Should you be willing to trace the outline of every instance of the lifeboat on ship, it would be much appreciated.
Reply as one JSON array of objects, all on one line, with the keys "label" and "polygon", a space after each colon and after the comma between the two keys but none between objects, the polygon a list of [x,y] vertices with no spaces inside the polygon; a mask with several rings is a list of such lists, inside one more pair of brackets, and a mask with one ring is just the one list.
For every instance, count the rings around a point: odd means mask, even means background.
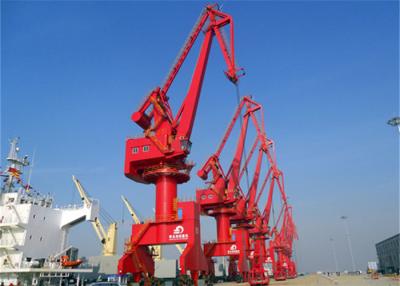
[{"label": "lifeboat on ship", "polygon": [[67,268],[74,268],[80,265],[83,261],[84,260],[79,259],[75,260],[71,260],[70,261],[69,256],[65,255],[61,257],[61,266]]}]

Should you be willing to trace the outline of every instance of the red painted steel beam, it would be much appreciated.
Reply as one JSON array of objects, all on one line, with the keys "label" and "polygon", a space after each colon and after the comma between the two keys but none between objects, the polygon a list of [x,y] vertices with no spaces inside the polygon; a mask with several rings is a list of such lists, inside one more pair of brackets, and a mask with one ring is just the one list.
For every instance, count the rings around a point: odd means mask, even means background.
[{"label": "red painted steel beam", "polygon": [[[132,120],[143,129],[143,137],[131,138],[126,141],[125,162],[124,172],[127,177],[139,183],[155,185],[155,220],[132,226],[132,234],[123,256],[119,261],[118,270],[119,274],[132,273],[136,282],[142,279],[148,284],[154,273],[154,264],[153,255],[149,250],[148,245],[185,243],[186,247],[180,258],[181,274],[190,273],[196,285],[200,272],[207,272],[207,262],[202,248],[200,236],[200,209],[198,204],[194,202],[178,202],[177,195],[177,186],[188,181],[193,165],[186,160],[191,150],[190,138],[194,124],[196,113],[213,38],[216,37],[227,65],[226,75],[231,82],[236,83],[243,73],[241,69],[236,66],[234,54],[233,20],[231,16],[218,10],[216,5],[209,5],[204,10],[184,45],[182,50],[168,75],[165,83],[160,87],[154,88],[147,96],[137,111],[132,114]],[[205,34],[187,93],[176,115],[172,111],[167,93],[198,36],[203,29]],[[224,26],[230,26],[230,43],[226,43],[222,36],[221,31]],[[220,237],[227,237],[228,233],[219,233]],[[178,209],[181,209],[182,216],[178,218]],[[228,224],[222,218],[220,224]]]}]

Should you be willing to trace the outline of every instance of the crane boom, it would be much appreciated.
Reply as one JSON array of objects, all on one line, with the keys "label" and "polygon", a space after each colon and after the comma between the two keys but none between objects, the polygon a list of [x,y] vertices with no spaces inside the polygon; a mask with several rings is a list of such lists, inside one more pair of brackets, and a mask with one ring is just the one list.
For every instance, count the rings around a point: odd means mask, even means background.
[{"label": "crane boom", "polygon": [[121,198],[125,204],[132,218],[136,224],[140,224],[141,222],[139,218],[135,212],[132,206],[128,200],[122,195],[121,194]]},{"label": "crane boom", "polygon": [[[229,80],[236,83],[241,75],[239,73],[240,69],[236,67],[234,57],[233,34],[233,21],[230,15],[218,11],[215,7],[209,5],[205,9],[185,44],[183,49],[162,87],[157,87],[151,91],[139,109],[132,114],[132,120],[144,130],[145,138],[129,139],[127,143],[125,173],[129,178],[142,183],[153,183],[153,175],[151,181],[146,175],[146,168],[154,170],[154,166],[159,166],[158,161],[172,163],[180,171],[189,172],[192,166],[187,165],[183,160],[190,152],[191,143],[190,139],[195,118],[213,37],[216,36],[228,67],[226,74]],[[185,59],[192,47],[199,33],[204,27],[205,35],[191,81],[185,98],[175,116],[174,116],[168,101],[167,92]],[[221,34],[221,29],[230,23],[230,44],[228,48]],[[176,180],[183,183],[190,178],[180,173]],[[145,146],[145,156],[140,154],[142,146]]]},{"label": "crane boom", "polygon": [[[116,254],[117,232],[117,223],[111,223],[106,233],[103,225],[97,216],[91,223],[93,228],[95,231],[99,239],[103,246],[102,253],[105,256],[113,256]],[[91,201],[79,180],[74,176],[71,177],[80,195],[81,199],[86,206],[90,205]]]},{"label": "crane boom", "polygon": [[248,192],[247,199],[248,206],[247,207],[247,215],[249,216],[254,213],[255,201],[258,185],[260,174],[261,167],[263,154],[263,151],[260,147],[257,160],[256,167],[252,182],[250,186],[250,188]]},{"label": "crane boom", "polygon": [[103,245],[105,242],[106,233],[104,228],[99,219],[96,217],[94,221],[92,222],[92,226],[93,226],[99,238]]},{"label": "crane boom", "polygon": [[[226,74],[232,82],[236,82],[238,79],[237,70],[243,70],[236,67],[234,53],[234,45],[233,22],[231,16],[222,12],[217,10],[215,6],[209,5],[203,11],[200,15],[187,39],[186,40],[171,69],[163,85],[162,90],[163,93],[167,93],[168,90],[180,69],[188,54],[205,24],[210,17],[211,23],[207,30],[215,33],[220,44],[224,58],[227,63],[228,67]],[[220,32],[220,28],[231,23],[230,30],[230,36],[231,40],[229,50],[225,41]],[[219,22],[214,21],[216,17],[220,18]]]},{"label": "crane boom", "polygon": [[72,179],[80,195],[81,199],[86,206],[89,206],[91,203],[91,201],[86,193],[83,188],[78,179],[77,179],[73,174]]},{"label": "crane boom", "polygon": [[[82,200],[85,205],[85,206],[89,206],[91,204],[91,200],[90,199],[84,190],[83,187],[77,178],[76,178],[73,174],[72,179],[80,195],[81,200]],[[99,221],[97,217],[96,217],[94,221],[91,221],[91,223],[97,235],[100,240],[104,245],[104,242],[103,242],[106,235],[104,229]]]}]

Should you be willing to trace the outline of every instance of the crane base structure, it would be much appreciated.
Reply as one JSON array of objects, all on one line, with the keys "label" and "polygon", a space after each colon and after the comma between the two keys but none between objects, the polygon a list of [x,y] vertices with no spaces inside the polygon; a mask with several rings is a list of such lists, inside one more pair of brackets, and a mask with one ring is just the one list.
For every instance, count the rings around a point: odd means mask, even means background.
[{"label": "crane base structure", "polygon": [[135,282],[139,282],[143,277],[145,281],[154,276],[154,261],[148,246],[172,244],[174,245],[181,243],[187,245],[180,257],[181,275],[190,273],[193,281],[196,285],[200,273],[207,271],[207,263],[201,246],[200,231],[200,213],[199,206],[194,202],[177,202],[177,209],[182,213],[182,217],[177,219],[149,222],[132,225],[132,235],[129,241],[126,245],[125,253],[119,261],[118,266],[119,273],[132,273]]},{"label": "crane base structure", "polygon": [[[209,213],[209,215],[215,217],[217,226],[217,241],[213,242],[208,242],[204,244],[204,253],[206,257],[208,265],[208,271],[210,275],[214,275],[214,264],[213,257],[229,257],[229,267],[228,276],[229,280],[237,280],[238,275],[242,275],[248,271],[247,265],[238,263],[238,261],[242,262],[241,258],[246,251],[247,250],[241,248],[237,243],[237,241],[232,239],[230,232],[229,218],[235,214],[235,209],[232,207],[220,207]],[[200,208],[203,207],[203,201],[199,199],[209,192],[206,190],[197,190],[197,200],[200,204]],[[206,198],[209,198],[208,194]]]},{"label": "crane base structure", "polygon": [[270,281],[269,276],[265,274],[264,264],[268,258],[266,257],[265,240],[268,238],[264,235],[253,238],[254,244],[254,249],[251,253],[251,270],[250,277],[249,281],[250,285],[269,285]]}]

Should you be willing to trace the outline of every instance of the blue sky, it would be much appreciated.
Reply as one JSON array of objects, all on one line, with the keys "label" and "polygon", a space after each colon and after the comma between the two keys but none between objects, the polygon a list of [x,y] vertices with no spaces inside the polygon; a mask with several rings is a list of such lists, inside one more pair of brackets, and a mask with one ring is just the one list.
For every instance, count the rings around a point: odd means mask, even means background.
[{"label": "blue sky", "polygon": [[[234,17],[237,61],[248,73],[240,82],[241,95],[250,94],[264,106],[267,132],[276,142],[280,168],[285,172],[286,190],[293,205],[300,239],[295,245],[300,271],[335,270],[328,238],[335,238],[340,269],[349,269],[351,264],[340,215],[348,215],[357,268],[365,269],[367,260],[376,260],[374,243],[399,232],[399,158],[398,131],[385,124],[388,119],[398,114],[399,104],[398,3],[381,1],[289,2],[238,2],[223,2],[223,10]],[[23,150],[29,154],[36,153],[31,184],[44,193],[52,192],[60,205],[79,201],[71,180],[72,173],[80,178],[87,190],[101,201],[103,206],[116,220],[121,221],[123,210],[119,194],[126,195],[144,218],[152,215],[153,188],[134,183],[123,177],[124,142],[127,137],[139,134],[141,130],[130,121],[130,117],[149,90],[161,83],[203,6],[204,2],[139,2],[119,1],[24,2],[2,1],[1,22],[1,152],[4,159],[10,137],[21,136]],[[225,64],[218,48],[214,45],[211,52],[192,138],[193,145],[191,157],[199,166],[215,149],[236,106],[235,88],[224,77]],[[198,51],[198,42],[170,91],[171,103],[176,109],[184,95]],[[83,246],[85,255],[95,255],[101,247],[92,242],[96,237],[88,225],[81,225],[71,233],[71,241]],[[194,190],[204,185],[194,176],[190,183],[180,186],[180,197],[194,197]],[[125,211],[125,223],[120,225],[120,246],[129,233],[129,218]],[[204,239],[214,238],[212,219],[202,230]],[[90,238],[83,242],[78,239],[78,234]]]}]

